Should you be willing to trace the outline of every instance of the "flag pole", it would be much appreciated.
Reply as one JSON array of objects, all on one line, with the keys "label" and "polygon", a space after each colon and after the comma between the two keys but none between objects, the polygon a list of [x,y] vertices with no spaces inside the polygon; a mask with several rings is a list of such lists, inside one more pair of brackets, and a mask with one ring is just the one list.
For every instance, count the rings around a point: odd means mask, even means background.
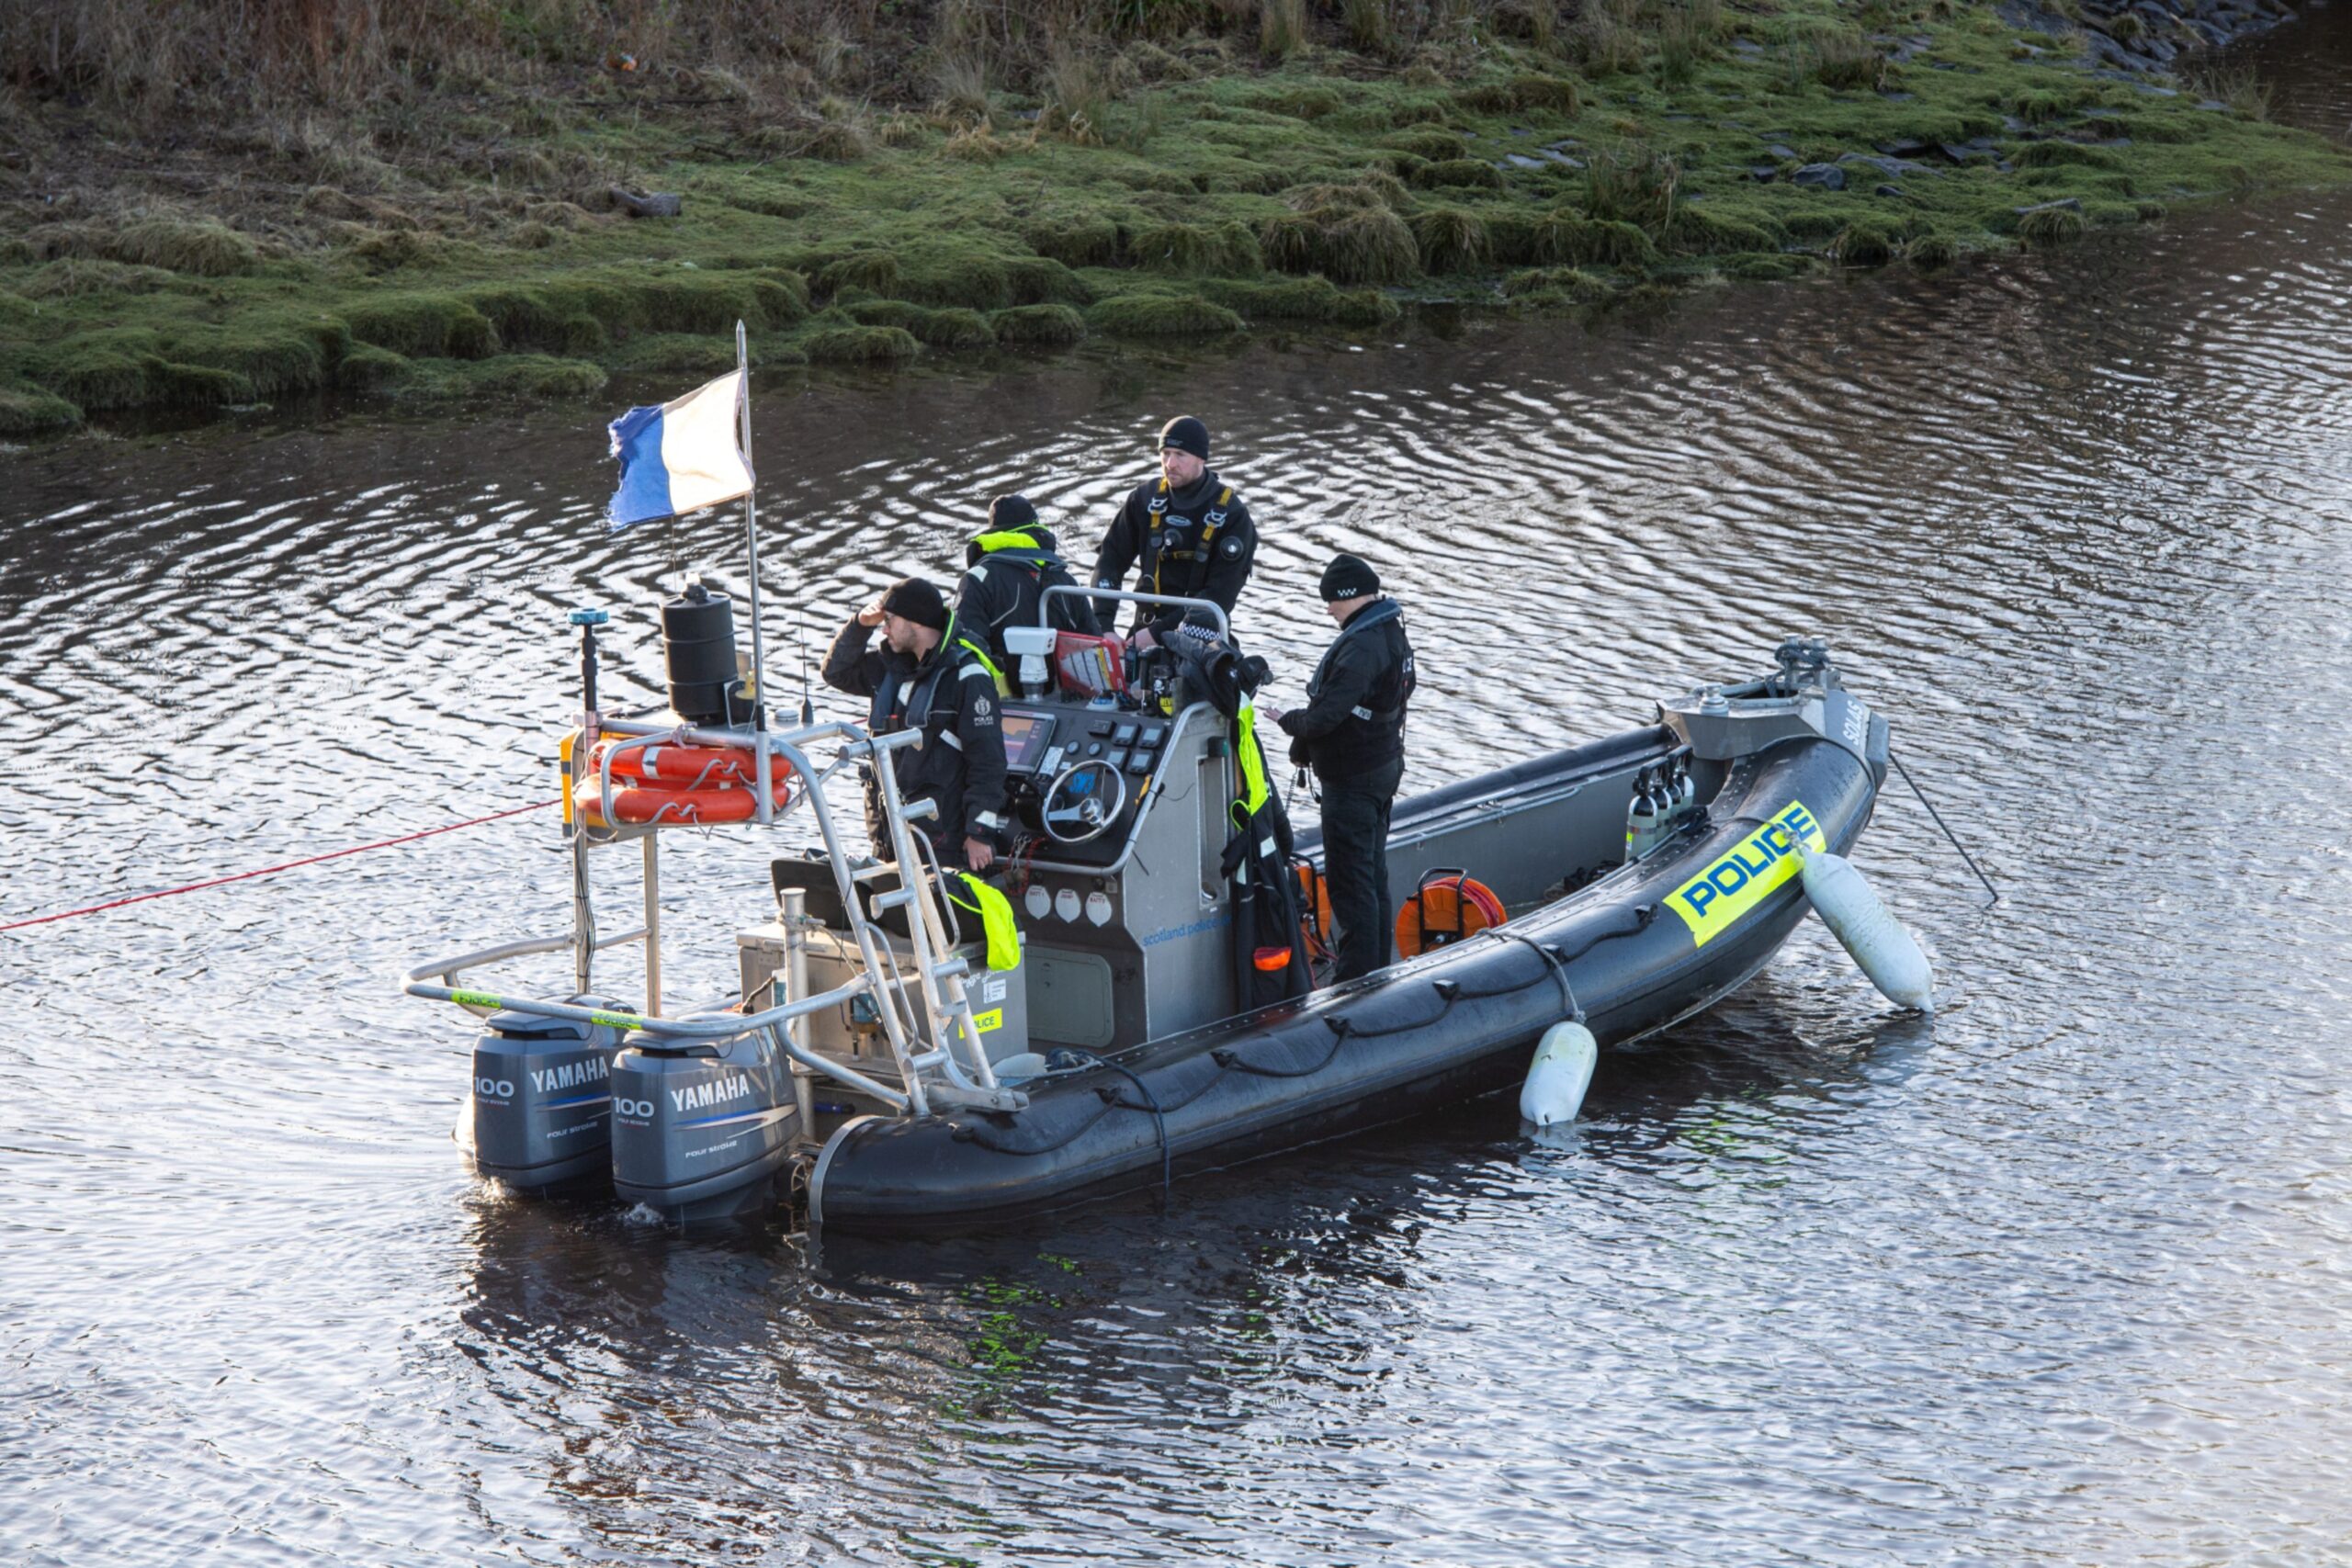
[{"label": "flag pole", "polygon": [[747,337],[745,324],[739,318],[735,331],[741,387],[739,400],[740,445],[747,471],[752,474],[754,488],[744,495],[748,558],[752,651],[752,726],[755,736],[755,820],[762,825],[771,824],[774,815],[771,783],[771,763],[764,727],[765,689],[755,498],[756,474],[752,462],[750,416]]}]

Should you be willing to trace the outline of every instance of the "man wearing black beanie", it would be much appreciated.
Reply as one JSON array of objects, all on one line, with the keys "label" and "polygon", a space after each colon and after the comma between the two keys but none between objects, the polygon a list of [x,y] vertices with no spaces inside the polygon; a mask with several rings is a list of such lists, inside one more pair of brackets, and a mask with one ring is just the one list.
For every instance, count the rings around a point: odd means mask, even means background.
[{"label": "man wearing black beanie", "polygon": [[[877,736],[913,727],[923,731],[922,741],[889,753],[899,793],[909,804],[928,796],[939,809],[910,824],[933,840],[944,868],[985,871],[1007,846],[1006,762],[996,708],[997,686],[981,649],[961,633],[937,588],[922,578],[899,581],[851,618],[835,639],[822,666],[822,678],[833,688],[869,699],[868,729]],[[881,858],[896,856],[871,779],[865,803],[869,834]],[[868,638],[876,626],[884,630],[884,649],[868,649]]]},{"label": "man wearing black beanie", "polygon": [[[1136,592],[1210,600],[1230,615],[1254,562],[1258,536],[1247,505],[1207,465],[1210,445],[1207,426],[1189,414],[1170,420],[1159,434],[1160,477],[1137,487],[1125,499],[1101,547],[1093,575],[1094,587],[1119,590],[1131,565],[1136,569]],[[1139,605],[1133,630],[1138,647],[1150,648],[1186,618],[1182,610]],[[1102,605],[1107,615],[1116,604]]]},{"label": "man wearing black beanie", "polygon": [[1395,908],[1385,861],[1393,802],[1402,779],[1402,729],[1416,681],[1415,659],[1396,601],[1382,595],[1377,572],[1355,555],[1335,557],[1322,575],[1318,588],[1327,612],[1341,628],[1307,685],[1308,705],[1279,715],[1277,722],[1294,739],[1292,760],[1313,767],[1322,792],[1325,873],[1337,934],[1337,981],[1357,978],[1388,963]]},{"label": "man wearing black beanie", "polygon": [[[975,639],[984,639],[1001,674],[1013,664],[1003,641],[1007,626],[1036,626],[1040,604],[1047,588],[1074,586],[1073,579],[1057,550],[1057,540],[1026,496],[1008,493],[993,500],[987,526],[967,542],[967,571],[959,586],[955,615],[960,626]],[[1044,605],[1056,629],[1092,633],[1099,630],[1091,599],[1061,593]]]}]

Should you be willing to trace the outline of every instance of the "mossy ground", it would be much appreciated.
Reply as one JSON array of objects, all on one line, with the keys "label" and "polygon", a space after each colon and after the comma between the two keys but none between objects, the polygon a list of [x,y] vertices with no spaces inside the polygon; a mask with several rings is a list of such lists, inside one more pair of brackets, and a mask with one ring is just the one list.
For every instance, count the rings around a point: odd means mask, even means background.
[{"label": "mossy ground", "polygon": [[[733,322],[749,327],[755,364],[897,366],[925,357],[1061,351],[1089,336],[1199,337],[1279,327],[1378,328],[1417,299],[1577,310],[1679,281],[1782,278],[1826,266],[1941,265],[1970,251],[2062,243],[2089,228],[2144,221],[2182,202],[2352,180],[2352,153],[2158,81],[2101,76],[2064,39],[2021,33],[1987,6],[1944,0],[1919,6],[1769,0],[1751,9],[1619,0],[1575,41],[1498,43],[1471,32],[1401,63],[1308,42],[1274,65],[1216,39],[1108,56],[1092,87],[1061,79],[1032,96],[980,90],[914,111],[831,101],[815,118],[764,125],[741,103],[713,114],[631,100],[629,87],[591,82],[581,98],[476,112],[469,145],[496,147],[446,172],[347,159],[342,186],[323,178],[318,154],[288,152],[290,181],[207,205],[150,202],[19,223],[0,248],[0,432],[52,432],[111,409],[251,404],[334,386],[417,397],[594,395],[612,372],[697,376],[731,364]],[[595,208],[604,179],[684,194],[683,218],[635,220]],[[1799,168],[1837,167],[1842,190],[1796,181]]]}]

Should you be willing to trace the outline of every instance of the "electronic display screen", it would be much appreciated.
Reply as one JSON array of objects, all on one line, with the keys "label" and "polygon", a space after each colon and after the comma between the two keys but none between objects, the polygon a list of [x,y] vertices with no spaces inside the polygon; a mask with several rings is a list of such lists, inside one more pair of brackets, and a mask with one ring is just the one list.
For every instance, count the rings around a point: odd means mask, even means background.
[{"label": "electronic display screen", "polygon": [[1008,770],[1015,772],[1034,772],[1050,739],[1053,725],[1048,717],[1006,711],[1001,714],[1001,725]]}]

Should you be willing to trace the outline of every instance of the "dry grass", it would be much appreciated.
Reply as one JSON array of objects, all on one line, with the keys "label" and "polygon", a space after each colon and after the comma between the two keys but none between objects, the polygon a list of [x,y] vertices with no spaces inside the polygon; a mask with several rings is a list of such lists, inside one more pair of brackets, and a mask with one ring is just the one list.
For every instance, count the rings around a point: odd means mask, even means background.
[{"label": "dry grass", "polygon": [[1306,0],[1260,0],[1260,46],[1261,53],[1272,60],[1283,60],[1297,52],[1308,40]]},{"label": "dry grass", "polygon": [[2267,121],[2272,113],[2273,91],[2251,66],[2217,66],[2208,62],[2186,74],[2188,86],[2210,99],[2226,103],[2235,112],[2249,118]]},{"label": "dry grass", "polygon": [[1674,158],[1635,145],[1612,152],[1597,152],[1589,161],[1585,179],[1585,208],[1597,220],[1626,222],[1650,231],[1663,231],[1672,220],[1680,180],[1679,165]]},{"label": "dry grass", "polygon": [[989,96],[995,85],[995,74],[986,55],[975,49],[943,50],[930,71],[933,105],[941,113],[970,122],[984,122],[989,117]]}]

